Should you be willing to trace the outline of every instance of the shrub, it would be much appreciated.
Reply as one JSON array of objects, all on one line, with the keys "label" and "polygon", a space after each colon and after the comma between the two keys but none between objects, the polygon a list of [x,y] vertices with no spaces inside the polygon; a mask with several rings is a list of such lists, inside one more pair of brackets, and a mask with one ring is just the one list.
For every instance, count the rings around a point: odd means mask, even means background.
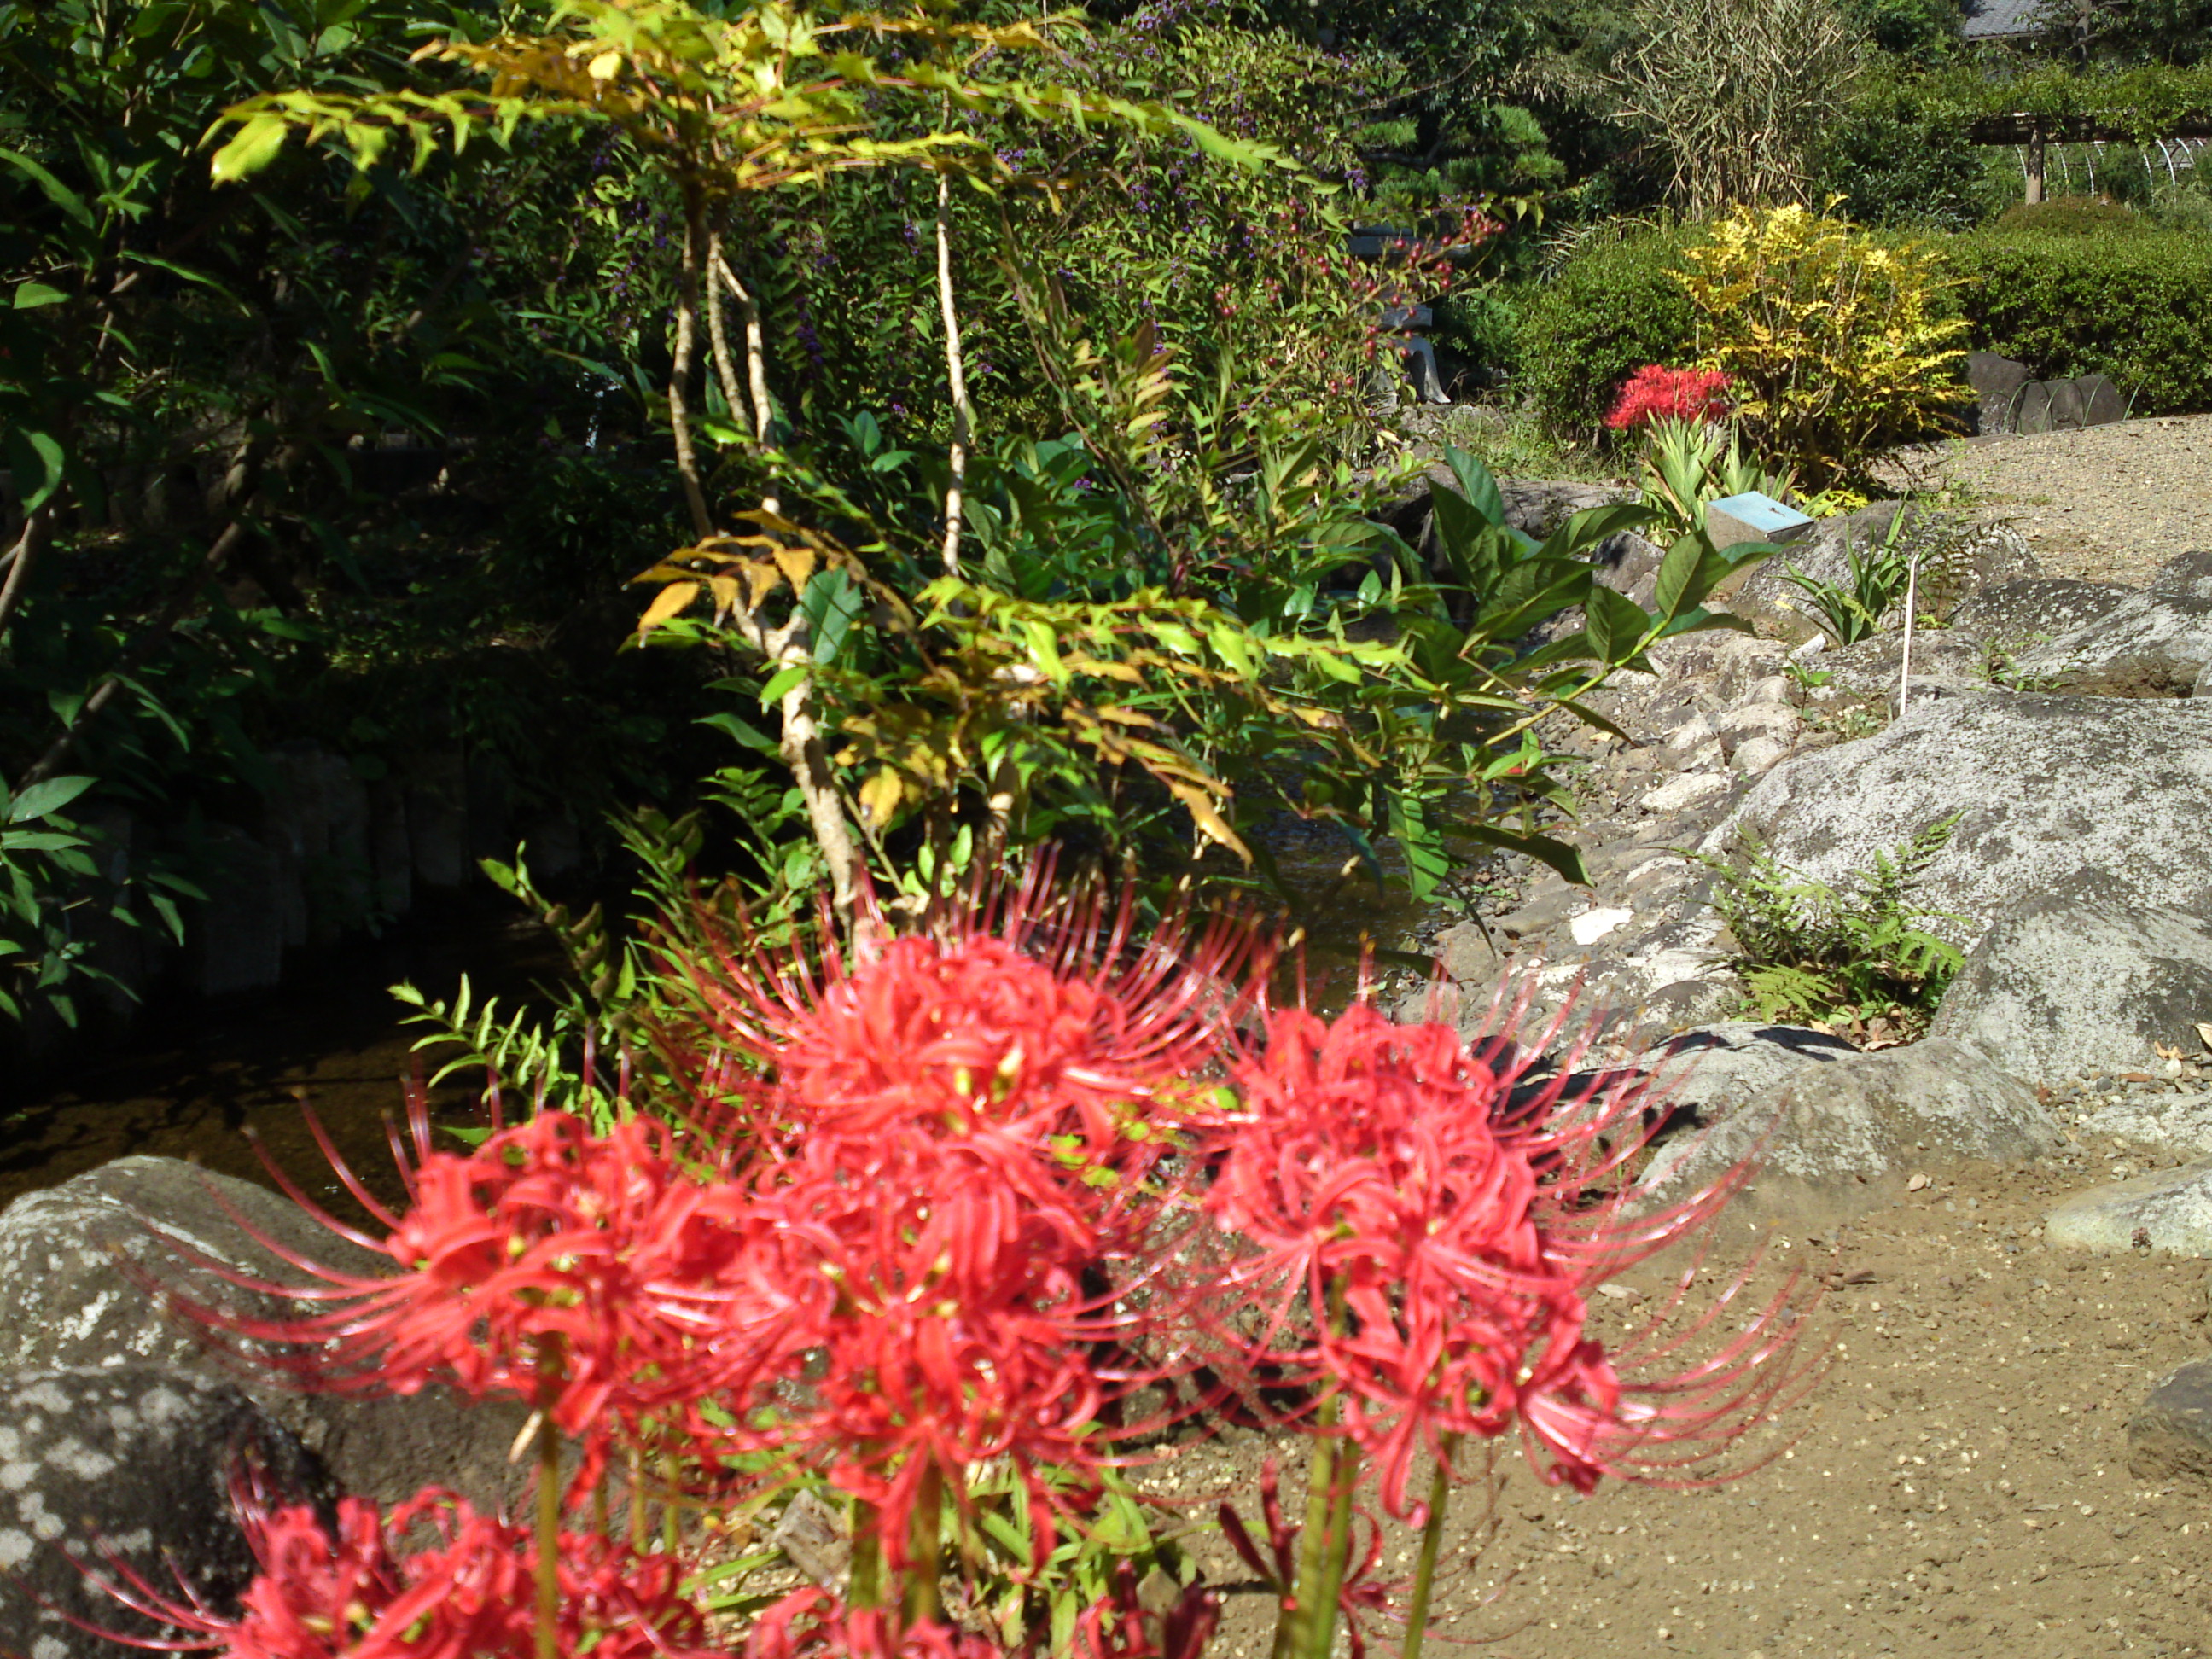
[{"label": "shrub", "polygon": [[2212,240],[2184,233],[2147,230],[2065,234],[2040,228],[2030,234],[1995,229],[1954,240],[1945,255],[1972,323],[1972,344],[2026,362],[2043,379],[2106,374],[2131,399],[2136,414],[2212,410]]},{"label": "shrub", "polygon": [[1954,343],[1966,326],[1963,319],[1942,314],[1941,295],[1948,283],[1936,247],[1925,242],[1883,237],[1792,207],[1739,210],[1711,227],[1710,243],[1684,252],[1693,270],[1683,279],[1698,314],[1704,366],[1729,374],[1737,419],[1754,447],[1769,460],[1786,460],[1813,487],[1857,475],[1877,449],[1936,427],[1958,393],[1955,363],[1965,353]]},{"label": "shrub", "polygon": [[1838,198],[1840,216],[1863,226],[1956,231],[1969,228],[1987,216],[1993,204],[1984,199],[1988,153],[1970,143],[1965,127],[1946,111],[1929,107],[1917,79],[1891,72],[1872,75],[1830,125],[1821,147],[1816,179],[1820,198]]},{"label": "shrub", "polygon": [[1996,231],[2016,234],[2025,232],[2078,235],[2122,234],[2153,228],[2138,212],[2123,204],[2093,197],[2062,197],[2037,204],[2020,203],[2007,210],[1995,222]]},{"label": "shrub", "polygon": [[1694,313],[1680,276],[1684,236],[1676,232],[1648,232],[1596,245],[1572,258],[1556,279],[1537,290],[1523,308],[1521,337],[1522,382],[1546,422],[1563,433],[1599,429],[1627,380],[1645,364],[1684,361],[1694,350]]}]

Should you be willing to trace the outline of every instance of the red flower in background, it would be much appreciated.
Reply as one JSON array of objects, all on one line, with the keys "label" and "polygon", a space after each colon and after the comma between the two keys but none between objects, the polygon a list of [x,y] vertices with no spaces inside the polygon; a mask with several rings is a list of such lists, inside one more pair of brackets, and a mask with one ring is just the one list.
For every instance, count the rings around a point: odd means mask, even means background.
[{"label": "red flower in background", "polygon": [[[127,1582],[107,1586],[120,1603],[202,1637],[228,1659],[535,1659],[536,1543],[528,1530],[478,1513],[464,1499],[432,1487],[383,1516],[374,1504],[352,1498],[339,1500],[335,1533],[326,1532],[308,1505],[270,1511],[242,1503],[241,1522],[260,1570],[233,1618],[164,1597],[128,1569],[113,1563]],[[680,1556],[639,1554],[595,1534],[560,1534],[558,1651],[602,1659],[709,1659],[706,1616],[680,1589],[688,1568]]]},{"label": "red flower in background", "polygon": [[1726,419],[1729,409],[1725,392],[1731,379],[1719,371],[1672,368],[1655,364],[1638,368],[1625,385],[1605,424],[1614,430],[1627,430],[1670,418],[1699,423]]}]

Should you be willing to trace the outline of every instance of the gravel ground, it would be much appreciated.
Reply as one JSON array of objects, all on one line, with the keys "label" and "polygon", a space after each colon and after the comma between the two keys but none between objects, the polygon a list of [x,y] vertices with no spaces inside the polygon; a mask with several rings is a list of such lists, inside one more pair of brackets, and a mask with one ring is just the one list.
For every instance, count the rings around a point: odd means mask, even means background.
[{"label": "gravel ground", "polygon": [[2051,575],[2141,585],[2162,564],[2181,552],[2212,547],[2212,415],[2148,418],[2077,431],[1966,440],[1934,448],[1899,453],[1882,474],[1890,483],[1957,492],[1979,519],[2011,520]]},{"label": "gravel ground", "polygon": [[[1774,1258],[1799,1262],[1828,1286],[1815,1335],[1833,1348],[1833,1365],[1767,1464],[1738,1480],[1687,1493],[1609,1483],[1588,1499],[1544,1486],[1510,1458],[1486,1548],[1478,1493],[1462,1498],[1456,1550],[1466,1565],[1439,1592],[1438,1655],[1474,1645],[1517,1659],[1586,1659],[1592,1654],[1638,1652],[1735,1658],[2066,1659],[2100,1652],[2188,1656],[2212,1644],[2212,1488],[2145,1484],[2130,1474],[2126,1422],[2158,1377],[2207,1352],[2208,1264],[2144,1255],[2111,1260],[2051,1251],[2038,1238],[2043,1213],[2065,1195],[2164,1161],[2078,1128],[2067,1152],[2033,1169],[1929,1165],[1923,1190],[1830,1238],[1775,1240]],[[1249,1499],[1261,1461],[1281,1455],[1286,1499],[1304,1492],[1295,1449],[1255,1438],[1195,1447],[1141,1477],[1145,1485],[1188,1501],[1196,1521],[1224,1494]],[[2206,1087],[2203,1081],[2104,1079],[2053,1102],[2063,1119]],[[1261,1659],[1273,1610],[1263,1594],[1231,1595],[1214,1659]],[[1218,1540],[1200,1535],[1191,1545],[1216,1583],[1247,1577]],[[1617,1296],[1599,1301],[1600,1324],[1617,1336],[1636,1317],[1638,1302]],[[1397,1528],[1386,1534],[1386,1572],[1407,1571],[1414,1540]],[[1627,1274],[1618,1288],[1649,1298],[1662,1282],[1650,1272]]]}]

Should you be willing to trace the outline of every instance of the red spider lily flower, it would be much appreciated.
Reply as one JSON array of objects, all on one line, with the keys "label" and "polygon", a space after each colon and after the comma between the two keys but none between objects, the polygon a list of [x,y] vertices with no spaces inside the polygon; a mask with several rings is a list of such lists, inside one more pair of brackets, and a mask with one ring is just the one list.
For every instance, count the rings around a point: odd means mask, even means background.
[{"label": "red spider lily flower", "polygon": [[739,1056],[775,1078],[769,1102],[740,1101],[738,1112],[774,1110],[805,1133],[871,1136],[902,1123],[958,1135],[993,1121],[1076,1136],[1091,1159],[1131,1157],[1130,1120],[1164,1112],[1183,1081],[1215,1066],[1235,1022],[1261,1000],[1274,952],[1271,937],[1238,915],[1173,910],[1139,942],[1132,896],[1125,889],[1110,907],[1100,883],[1054,890],[1050,860],[1041,860],[1015,884],[986,878],[929,917],[925,932],[843,952],[826,948],[817,971],[794,953],[742,955],[727,939],[716,940],[713,960],[684,963],[707,1009],[705,1054],[693,1033],[662,1033],[674,1061],[704,1097],[731,1080],[730,1056]]},{"label": "red spider lily flower", "polygon": [[1025,1489],[1034,1526],[1048,1529],[1073,1491],[1095,1485],[1116,1431],[1100,1426],[1107,1406],[1157,1373],[1118,1370],[1104,1358],[1132,1324],[1095,1276],[1132,1243],[1146,1208],[1109,1189],[1006,1179],[1022,1163],[969,1144],[905,1133],[879,1141],[864,1160],[854,1141],[831,1157],[818,1142],[762,1176],[753,1200],[775,1225],[760,1229],[780,1265],[761,1270],[785,1285],[812,1287],[808,1304],[778,1332],[786,1361],[808,1355],[805,1389],[765,1402],[739,1426],[694,1425],[695,1445],[805,1462],[876,1510],[884,1557],[895,1568],[906,1565],[913,1515],[948,1492],[964,1502],[969,1470],[1002,1458]]},{"label": "red spider lily flower", "polygon": [[[234,1659],[535,1659],[536,1649],[536,1543],[529,1530],[477,1512],[465,1499],[431,1487],[384,1516],[367,1500],[341,1499],[334,1533],[326,1531],[310,1506],[241,1510],[241,1522],[260,1570],[234,1616],[162,1595],[128,1567],[110,1562],[125,1582],[106,1586],[121,1604],[185,1631],[191,1639],[130,1643],[148,1647],[211,1649]],[[675,1555],[641,1555],[595,1534],[560,1534],[558,1651],[610,1659],[708,1659],[705,1613],[682,1592],[687,1565]]]},{"label": "red spider lily flower", "polygon": [[1668,419],[1700,422],[1726,419],[1729,407],[1725,393],[1731,379],[1723,372],[1673,368],[1654,364],[1639,368],[1626,382],[1604,424],[1613,430],[1626,430]]},{"label": "red spider lily flower", "polygon": [[295,1320],[259,1322],[190,1307],[204,1322],[276,1352],[256,1355],[320,1391],[414,1393],[429,1382],[448,1382],[473,1395],[507,1395],[538,1405],[561,1430],[599,1447],[613,1425],[717,1386],[741,1384],[757,1354],[743,1333],[771,1319],[789,1296],[748,1270],[744,1208],[714,1201],[716,1190],[676,1160],[665,1125],[635,1117],[595,1138],[576,1117],[551,1111],[492,1134],[468,1157],[423,1150],[406,1175],[413,1201],[404,1218],[376,1211],[391,1231],[379,1241],[315,1212],[328,1226],[389,1256],[401,1271],[387,1278],[335,1272],[261,1239],[313,1282],[284,1286],[225,1271],[231,1281],[313,1309]]},{"label": "red spider lily flower", "polygon": [[[744,1659],[845,1659],[846,1655],[878,1659],[1006,1659],[1006,1650],[981,1633],[933,1621],[904,1621],[893,1610],[849,1608],[828,1591],[810,1588],[788,1595],[758,1615],[749,1633]],[[1117,1571],[1114,1591],[1078,1615],[1073,1649],[1079,1659],[1200,1659],[1218,1617],[1218,1598],[1195,1586],[1157,1622],[1143,1613],[1136,1601],[1133,1571],[1124,1562]]]},{"label": "red spider lily flower", "polygon": [[932,1620],[906,1622],[895,1609],[849,1607],[828,1591],[811,1587],[787,1595],[759,1613],[749,1631],[745,1659],[1004,1659],[1004,1650],[984,1635]]},{"label": "red spider lily flower", "polygon": [[[1206,1145],[1219,1165],[1205,1203],[1224,1230],[1249,1239],[1257,1253],[1231,1275],[1258,1298],[1266,1315],[1251,1357],[1334,1397],[1340,1431],[1376,1462],[1380,1498],[1394,1515],[1419,1512],[1406,1487],[1416,1449],[1440,1453],[1444,1436],[1494,1437],[1517,1426],[1545,1478],[1588,1491],[1602,1474],[1641,1471],[1647,1449],[1664,1441],[1699,1449],[1740,1431],[1772,1405],[1771,1389],[1799,1374],[1776,1361],[1800,1327],[1786,1302],[1770,1308],[1744,1339],[1679,1376],[1629,1382],[1584,1329],[1586,1291],[1599,1280],[1707,1221],[1741,1176],[1663,1218],[1636,1222],[1605,1188],[1642,1139],[1647,1088],[1633,1079],[1571,1096],[1565,1076],[1531,1085],[1523,1053],[1502,1041],[1474,1055],[1443,1025],[1397,1026],[1360,1003],[1331,1023],[1296,1010],[1273,1018],[1263,1051],[1231,1068],[1237,1103],[1213,1124]],[[1316,1312],[1310,1333],[1292,1328],[1292,1301],[1303,1291]],[[1655,1338],[1638,1354],[1663,1357],[1681,1345]]]}]

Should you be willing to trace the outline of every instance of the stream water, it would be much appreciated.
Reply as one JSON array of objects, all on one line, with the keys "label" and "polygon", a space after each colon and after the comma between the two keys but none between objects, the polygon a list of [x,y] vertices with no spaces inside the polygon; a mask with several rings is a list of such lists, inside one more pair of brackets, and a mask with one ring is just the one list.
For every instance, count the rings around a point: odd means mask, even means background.
[{"label": "stream water", "polygon": [[[301,1108],[310,1105],[352,1167],[388,1202],[397,1195],[384,1120],[403,1111],[403,1079],[419,1072],[422,1057],[411,1052],[421,1030],[401,1023],[409,1012],[386,988],[410,979],[434,997],[448,998],[464,972],[476,994],[526,995],[532,981],[557,975],[562,963],[552,939],[507,900],[489,894],[416,919],[380,939],[354,941],[310,963],[296,978],[273,990],[207,1001],[156,1004],[112,1055],[78,1053],[38,1096],[0,1110],[0,1206],[26,1191],[53,1186],[112,1158],[140,1153],[189,1159],[221,1173],[269,1182],[246,1130],[313,1196],[341,1197]],[[438,1105],[449,1110],[466,1105],[458,1091],[444,1091]]]}]

